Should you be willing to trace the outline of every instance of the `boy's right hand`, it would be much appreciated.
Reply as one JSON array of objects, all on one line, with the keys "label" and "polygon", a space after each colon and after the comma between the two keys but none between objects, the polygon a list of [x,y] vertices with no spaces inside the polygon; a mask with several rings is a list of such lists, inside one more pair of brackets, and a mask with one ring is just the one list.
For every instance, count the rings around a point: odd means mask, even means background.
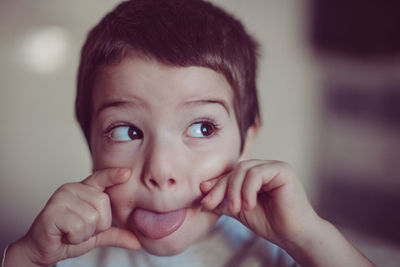
[{"label": "boy's right hand", "polygon": [[[106,188],[126,182],[129,178],[131,174],[131,170],[127,168],[112,168],[98,171],[79,183],[67,183],[58,188],[35,220],[27,234],[11,246],[10,251],[13,247],[18,247],[21,253],[12,253],[16,255],[24,256],[33,264],[44,266],[54,264],[63,259],[80,256],[94,248],[102,246],[114,246],[134,250],[139,249],[141,246],[135,235],[131,232],[127,230],[111,226],[112,222],[112,217],[110,201],[108,195],[104,192]],[[8,260],[12,263],[11,255],[7,255],[6,260],[6,267]]]}]

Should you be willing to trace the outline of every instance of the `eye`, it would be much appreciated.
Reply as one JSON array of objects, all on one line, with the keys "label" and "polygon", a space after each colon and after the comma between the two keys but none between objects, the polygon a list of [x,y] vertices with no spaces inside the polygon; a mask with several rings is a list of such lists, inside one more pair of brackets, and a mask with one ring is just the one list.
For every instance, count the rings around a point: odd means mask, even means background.
[{"label": "eye", "polygon": [[209,137],[215,134],[217,130],[218,130],[216,125],[214,123],[205,121],[201,121],[203,122],[197,122],[190,125],[187,131],[187,134],[192,137],[199,138]]},{"label": "eye", "polygon": [[133,140],[142,139],[143,137],[143,132],[135,127],[133,126],[119,126],[112,128],[112,129],[109,134],[109,137],[114,141],[129,141]]}]

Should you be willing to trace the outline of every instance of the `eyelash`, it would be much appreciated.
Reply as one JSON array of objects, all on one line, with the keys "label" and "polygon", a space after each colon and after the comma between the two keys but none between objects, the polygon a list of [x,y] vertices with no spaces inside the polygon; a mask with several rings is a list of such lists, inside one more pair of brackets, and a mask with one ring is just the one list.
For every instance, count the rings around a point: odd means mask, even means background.
[{"label": "eyelash", "polygon": [[[213,120],[209,119],[201,119],[190,123],[188,128],[185,132],[186,134],[188,131],[189,127],[190,127],[197,124],[210,124],[213,130],[213,133],[208,136],[198,137],[193,137],[191,138],[202,139],[209,139],[213,137],[217,136],[222,128],[218,123]],[[128,123],[115,123],[117,124],[112,124],[105,129],[104,132],[104,136],[107,140],[107,141],[115,143],[123,143],[127,141],[123,141],[115,140],[111,137],[112,132],[117,128],[120,127],[132,127],[137,129],[141,131],[139,128],[132,124]]]},{"label": "eyelash", "polygon": [[140,132],[140,129],[134,125],[129,123],[115,123],[117,124],[112,124],[105,129],[104,132],[104,136],[107,140],[107,141],[115,143],[123,143],[127,141],[122,141],[114,140],[111,136],[112,133],[116,128],[121,127],[132,127],[138,129]]},{"label": "eyelash", "polygon": [[[214,131],[210,136],[197,137],[197,139],[209,139],[214,137],[217,136],[222,128],[220,125],[213,120],[207,119],[200,119],[202,120],[198,120],[193,122],[188,126],[190,127],[197,124],[210,124],[212,127]],[[194,138],[196,138],[195,136]]]}]

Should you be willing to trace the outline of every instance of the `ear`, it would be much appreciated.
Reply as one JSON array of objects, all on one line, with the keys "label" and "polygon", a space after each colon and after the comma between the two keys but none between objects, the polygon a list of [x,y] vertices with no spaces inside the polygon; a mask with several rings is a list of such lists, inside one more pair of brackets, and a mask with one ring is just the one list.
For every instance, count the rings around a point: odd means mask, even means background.
[{"label": "ear", "polygon": [[240,160],[244,160],[249,152],[251,146],[256,139],[258,135],[261,125],[259,117],[258,116],[255,120],[254,124],[248,128],[246,132],[246,136],[244,140],[243,149],[240,156]]}]

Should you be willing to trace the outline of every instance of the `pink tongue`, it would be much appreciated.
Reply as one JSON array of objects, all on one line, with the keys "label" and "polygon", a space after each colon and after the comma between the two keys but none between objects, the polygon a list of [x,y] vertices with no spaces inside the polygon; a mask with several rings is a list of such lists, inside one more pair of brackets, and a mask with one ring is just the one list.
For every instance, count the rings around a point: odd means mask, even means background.
[{"label": "pink tongue", "polygon": [[166,213],[160,213],[152,212],[148,210],[137,208],[133,215],[133,221],[137,229],[142,233],[148,237],[154,239],[159,239],[169,235],[177,230],[182,224],[186,216],[186,209],[182,209]]}]

